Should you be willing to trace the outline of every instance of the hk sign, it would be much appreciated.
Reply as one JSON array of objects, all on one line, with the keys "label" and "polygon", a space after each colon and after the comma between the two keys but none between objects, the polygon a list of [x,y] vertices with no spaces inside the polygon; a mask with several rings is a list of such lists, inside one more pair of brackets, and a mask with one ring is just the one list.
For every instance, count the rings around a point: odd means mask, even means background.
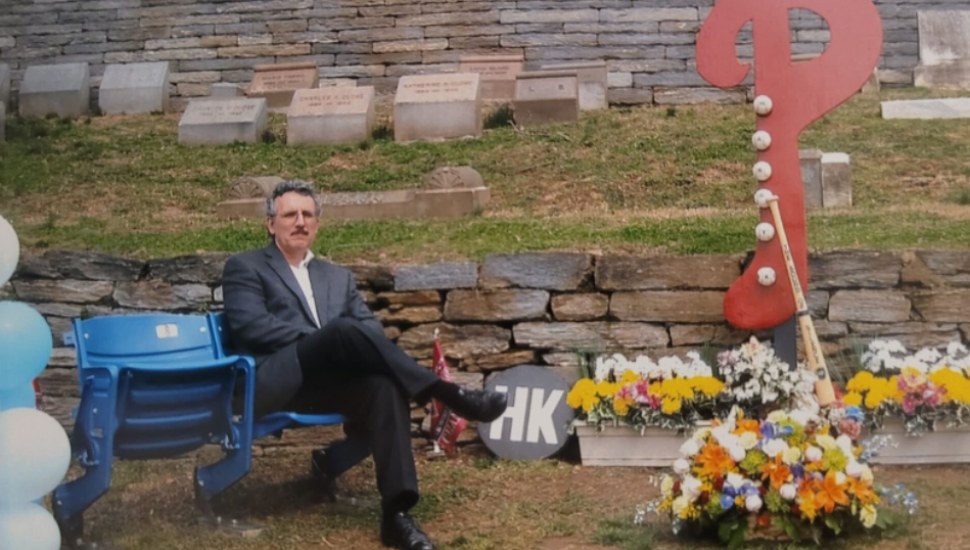
[{"label": "hk sign", "polygon": [[499,457],[516,459],[536,459],[551,456],[566,444],[568,426],[574,416],[572,409],[564,401],[569,388],[565,380],[557,374],[545,368],[534,366],[519,366],[490,377],[486,385],[488,389],[506,393],[509,405],[503,415],[491,423],[480,423],[478,429],[479,435],[487,447]]}]

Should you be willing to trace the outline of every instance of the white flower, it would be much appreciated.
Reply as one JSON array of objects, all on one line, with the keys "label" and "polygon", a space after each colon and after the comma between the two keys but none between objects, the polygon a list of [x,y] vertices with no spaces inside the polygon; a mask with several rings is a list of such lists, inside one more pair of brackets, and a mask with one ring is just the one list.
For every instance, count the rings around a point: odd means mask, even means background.
[{"label": "white flower", "polygon": [[798,447],[790,447],[783,453],[783,462],[787,465],[791,466],[797,463],[801,460],[802,452]]},{"label": "white flower", "polygon": [[789,446],[783,439],[771,439],[764,443],[763,450],[769,458],[773,458],[784,453],[788,450]]},{"label": "white flower", "polygon": [[821,449],[814,446],[809,446],[805,451],[805,457],[806,461],[811,462],[817,462],[822,459],[823,453]]},{"label": "white flower", "polygon": [[680,518],[684,518],[690,503],[685,496],[679,496],[672,501],[671,505],[671,509],[674,515]]},{"label": "white flower", "polygon": [[846,475],[856,479],[860,478],[863,472],[863,465],[858,462],[854,460],[847,463],[845,470]]},{"label": "white flower", "polygon": [[817,435],[815,439],[816,443],[821,447],[826,450],[830,450],[837,447],[836,440],[832,437],[828,435]]},{"label": "white flower", "polygon": [[781,486],[779,490],[780,496],[784,499],[788,501],[792,501],[797,495],[797,489],[795,485],[790,483],[786,483]]},{"label": "white flower", "polygon": [[700,496],[702,483],[699,479],[692,476],[685,476],[680,487],[685,498],[687,498],[688,502],[694,502]]},{"label": "white flower", "polygon": [[747,510],[751,512],[755,512],[759,511],[762,507],[763,503],[761,498],[757,495],[753,495],[745,498],[745,506]]},{"label": "white flower", "polygon": [[740,462],[745,458],[746,454],[745,448],[739,442],[733,445],[728,448],[728,451],[732,459],[736,462]]},{"label": "white flower", "polygon": [[690,438],[685,441],[681,446],[679,450],[682,457],[691,457],[697,454],[700,450],[700,446],[698,441],[694,438]]},{"label": "white flower", "polygon": [[662,478],[660,487],[662,495],[669,496],[673,494],[673,489],[675,482],[674,477],[666,475]]},{"label": "white flower", "polygon": [[871,468],[866,464],[861,464],[862,468],[861,473],[859,477],[860,480],[870,484],[873,482],[874,478]]},{"label": "white flower", "polygon": [[726,477],[724,483],[729,486],[735,489],[739,489],[745,484],[749,482],[747,479],[739,474],[731,472]]},{"label": "white flower", "polygon": [[758,445],[759,439],[758,435],[755,432],[746,431],[739,436],[739,441],[741,445],[745,450],[749,450]]},{"label": "white flower", "polygon": [[679,458],[674,461],[673,465],[673,469],[676,474],[681,475],[687,473],[690,469],[690,462],[683,458]]},{"label": "white flower", "polygon": [[851,438],[844,434],[842,434],[836,439],[836,443],[838,447],[847,457],[851,457],[854,455],[853,450],[853,442]]}]

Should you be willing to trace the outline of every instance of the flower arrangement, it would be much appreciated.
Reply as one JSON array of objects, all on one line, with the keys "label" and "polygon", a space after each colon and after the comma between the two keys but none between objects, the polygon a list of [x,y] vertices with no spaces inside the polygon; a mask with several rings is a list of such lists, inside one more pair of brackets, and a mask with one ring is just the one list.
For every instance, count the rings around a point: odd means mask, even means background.
[{"label": "flower arrangement", "polygon": [[699,420],[713,418],[715,411],[715,398],[723,388],[723,383],[713,376],[712,368],[694,352],[686,354],[686,360],[673,356],[662,358],[656,362],[643,354],[631,361],[621,354],[596,358],[592,376],[578,380],[567,396],[567,403],[579,411],[581,420],[596,426],[625,424],[642,429],[649,425],[684,431],[692,429]]},{"label": "flower arrangement", "polygon": [[766,411],[781,408],[804,408],[813,406],[815,402],[814,395],[815,375],[808,369],[800,367],[792,369],[788,364],[775,354],[771,346],[752,337],[749,341],[736,348],[722,352],[717,357],[719,375],[724,380],[726,389],[720,397],[727,405],[725,412],[737,404],[750,417],[759,417]]},{"label": "flower arrangement", "polygon": [[805,368],[792,368],[775,354],[771,346],[752,337],[748,342],[717,355],[716,368],[704,361],[697,352],[688,352],[685,357],[667,356],[655,362],[643,354],[631,360],[620,354],[596,357],[591,375],[578,380],[567,396],[567,404],[579,411],[581,421],[594,426],[625,424],[640,428],[655,426],[686,432],[696,427],[698,421],[722,416],[735,407],[739,407],[750,417],[759,417],[763,411],[789,407],[809,408],[814,404],[815,375]]},{"label": "flower arrangement", "polygon": [[862,369],[847,382],[843,401],[848,405],[854,405],[866,409],[866,424],[873,429],[881,428],[887,418],[902,418],[907,435],[917,436],[935,429],[941,421],[951,425],[963,425],[970,413],[970,352],[960,343],[951,343],[944,352],[930,348],[924,348],[912,354],[897,340],[877,340],[870,343],[861,357]]},{"label": "flower arrangement", "polygon": [[699,428],[681,447],[681,456],[673,465],[674,475],[665,477],[661,486],[662,497],[657,510],[671,515],[676,533],[682,530],[716,530],[718,537],[731,548],[737,548],[751,535],[781,536],[796,540],[812,539],[818,542],[826,532],[839,533],[850,528],[870,528],[877,524],[879,495],[874,488],[872,471],[859,455],[861,450],[848,435],[832,435],[829,424],[810,411],[773,411],[762,420],[748,417],[737,407],[722,421],[715,421],[711,428]]}]

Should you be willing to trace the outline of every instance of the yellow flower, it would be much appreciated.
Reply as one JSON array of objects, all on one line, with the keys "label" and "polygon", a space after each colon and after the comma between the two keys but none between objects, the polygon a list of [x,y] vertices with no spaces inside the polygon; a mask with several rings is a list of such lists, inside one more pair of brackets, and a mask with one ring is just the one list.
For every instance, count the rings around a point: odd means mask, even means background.
[{"label": "yellow flower", "polygon": [[663,397],[661,405],[661,409],[662,413],[670,415],[676,413],[680,411],[682,407],[682,402],[680,399],[673,397]]},{"label": "yellow flower", "polygon": [[615,397],[613,401],[613,409],[616,414],[620,416],[625,416],[629,411],[630,407],[633,402],[631,397]]},{"label": "yellow flower", "polygon": [[631,370],[625,370],[619,382],[622,386],[629,383],[639,381],[639,376],[635,372]]},{"label": "yellow flower", "polygon": [[596,383],[588,378],[584,378],[577,381],[567,396],[567,403],[571,408],[580,409],[587,413],[591,411],[599,402],[600,400],[596,393]]},{"label": "yellow flower", "polygon": [[863,393],[871,388],[871,384],[875,377],[870,371],[863,370],[855,374],[846,385],[846,389],[851,392]]},{"label": "yellow flower", "polygon": [[849,391],[843,398],[843,403],[848,406],[855,406],[857,407],[862,405],[862,396],[859,392]]},{"label": "yellow flower", "polygon": [[870,505],[863,506],[860,511],[860,518],[864,527],[869,528],[875,525],[877,518],[877,510],[875,505],[869,504]]}]

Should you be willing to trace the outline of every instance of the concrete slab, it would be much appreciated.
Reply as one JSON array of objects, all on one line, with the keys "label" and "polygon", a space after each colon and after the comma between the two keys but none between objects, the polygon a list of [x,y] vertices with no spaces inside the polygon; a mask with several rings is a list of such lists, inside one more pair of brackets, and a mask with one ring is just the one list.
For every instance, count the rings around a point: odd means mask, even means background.
[{"label": "concrete slab", "polygon": [[254,143],[260,139],[267,123],[267,107],[265,98],[239,98],[235,99],[197,99],[190,101],[180,120],[178,127],[178,142],[183,144],[198,145],[211,145],[226,144],[235,142]]},{"label": "concrete slab", "polygon": [[372,86],[360,87],[333,87],[296,90],[287,115],[287,144],[332,144],[353,143],[367,140],[371,136],[375,123],[375,92]]},{"label": "concrete slab", "polygon": [[168,111],[169,105],[169,62],[151,62],[149,63],[112,64],[106,67],[99,90],[99,107],[103,114],[139,114]]},{"label": "concrete slab", "polygon": [[578,96],[578,78],[574,72],[536,71],[520,73],[517,77],[513,108],[516,125],[526,127],[552,123],[573,122],[578,120],[579,107]]},{"label": "concrete slab", "polygon": [[541,65],[540,70],[545,71],[576,72],[578,80],[579,110],[585,110],[608,109],[607,93],[608,87],[608,73],[606,63],[603,59],[598,61],[554,63],[546,63]]},{"label": "concrete slab", "polygon": [[90,113],[90,75],[88,63],[65,63],[49,65],[34,65],[27,68],[20,86],[19,97],[19,112],[21,116],[44,117],[50,115],[68,118],[84,116]]},{"label": "concrete slab", "polygon": [[515,78],[524,68],[524,54],[513,54],[509,55],[468,55],[460,57],[458,72],[480,74],[481,96],[484,101],[511,102],[514,97]]},{"label": "concrete slab", "polygon": [[880,104],[883,119],[937,119],[970,118],[970,98],[942,98],[940,99],[905,100],[884,101]]},{"label": "concrete slab", "polygon": [[476,73],[448,73],[450,74],[407,75],[400,78],[394,100],[394,131],[395,141],[402,142],[467,137],[479,137],[482,131],[480,81],[480,75]]}]

